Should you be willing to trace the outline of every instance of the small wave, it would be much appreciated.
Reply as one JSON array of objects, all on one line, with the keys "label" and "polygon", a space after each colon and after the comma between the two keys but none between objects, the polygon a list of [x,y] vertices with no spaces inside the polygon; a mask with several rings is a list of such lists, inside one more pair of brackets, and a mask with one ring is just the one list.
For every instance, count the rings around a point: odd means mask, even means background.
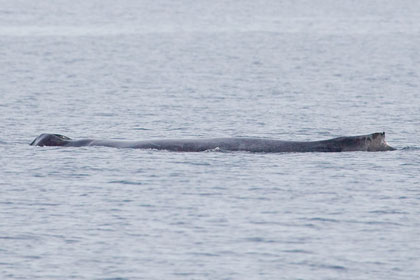
[{"label": "small wave", "polygon": [[271,239],[267,239],[262,237],[251,237],[243,239],[247,242],[264,243],[275,243],[276,241]]},{"label": "small wave", "polygon": [[21,234],[22,235],[10,236],[0,236],[0,240],[30,240],[34,240],[38,239],[37,237],[33,235]]},{"label": "small wave", "polygon": [[327,222],[339,222],[338,220],[334,219],[327,218],[317,217],[313,217],[315,218],[310,218],[306,220],[312,221]]},{"label": "small wave", "polygon": [[342,270],[344,271],[348,269],[344,266],[338,265],[334,265],[322,264],[324,265],[319,265],[318,267],[327,269],[336,270]]},{"label": "small wave", "polygon": [[404,147],[400,150],[409,151],[416,151],[420,150],[420,147],[416,146],[408,146]]},{"label": "small wave", "polygon": [[301,254],[313,254],[313,252],[311,251],[299,249],[291,249],[289,250],[284,250],[282,251],[286,253]]},{"label": "small wave", "polygon": [[123,180],[115,180],[107,182],[113,184],[115,183],[116,184],[136,185],[141,185],[144,183],[142,182],[138,182]]},{"label": "small wave", "polygon": [[135,129],[133,130],[146,131],[151,130],[151,129],[140,127],[136,127],[132,129]]}]

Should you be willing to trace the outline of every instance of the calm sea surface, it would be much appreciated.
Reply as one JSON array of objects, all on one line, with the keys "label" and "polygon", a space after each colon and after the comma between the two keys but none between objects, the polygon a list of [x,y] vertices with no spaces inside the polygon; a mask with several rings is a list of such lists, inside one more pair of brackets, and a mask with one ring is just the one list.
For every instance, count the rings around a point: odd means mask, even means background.
[{"label": "calm sea surface", "polygon": [[[408,279],[419,279],[420,270],[420,1],[187,1],[84,0],[64,1],[0,0],[0,279]],[[182,138],[250,136],[290,140],[314,140],[386,131],[388,142],[398,151],[377,153],[357,152],[347,153],[266,154],[210,152],[193,153],[90,147],[79,148],[35,147],[27,145],[41,133],[59,133],[74,138],[123,139]]]}]

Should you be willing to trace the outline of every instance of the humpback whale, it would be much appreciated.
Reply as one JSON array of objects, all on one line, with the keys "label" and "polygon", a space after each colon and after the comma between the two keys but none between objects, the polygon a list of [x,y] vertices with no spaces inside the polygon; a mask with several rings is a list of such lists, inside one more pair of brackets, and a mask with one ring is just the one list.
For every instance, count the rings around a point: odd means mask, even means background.
[{"label": "humpback whale", "polygon": [[390,151],[395,149],[387,144],[385,140],[385,132],[365,135],[340,137],[327,140],[315,141],[285,141],[272,139],[258,138],[247,138],[243,137],[229,138],[188,139],[166,139],[135,141],[100,140],[88,139],[74,140],[68,137],[58,134],[42,134],[33,140],[30,145],[39,146],[58,146],[71,147],[100,146],[121,148],[152,149],[185,152],[199,152],[209,150],[234,151],[242,151],[268,153],[303,152],[339,152],[362,151]]}]

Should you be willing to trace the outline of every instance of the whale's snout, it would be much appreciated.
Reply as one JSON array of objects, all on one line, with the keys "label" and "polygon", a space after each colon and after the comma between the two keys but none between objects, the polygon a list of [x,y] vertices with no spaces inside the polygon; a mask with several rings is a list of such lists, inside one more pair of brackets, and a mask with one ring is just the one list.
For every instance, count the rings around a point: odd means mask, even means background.
[{"label": "whale's snout", "polygon": [[397,150],[389,145],[388,144],[385,139],[385,132],[381,132],[383,133],[373,133],[370,138],[369,141],[370,139],[368,146],[368,151],[390,151]]}]

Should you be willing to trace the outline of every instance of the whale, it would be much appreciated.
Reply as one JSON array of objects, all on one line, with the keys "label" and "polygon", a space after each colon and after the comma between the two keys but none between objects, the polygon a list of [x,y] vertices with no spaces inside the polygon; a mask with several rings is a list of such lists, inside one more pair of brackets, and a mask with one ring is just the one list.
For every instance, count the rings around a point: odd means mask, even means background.
[{"label": "whale", "polygon": [[50,134],[44,133],[35,138],[30,145],[37,146],[53,146],[76,147],[98,146],[120,148],[147,149],[163,150],[181,152],[200,152],[212,150],[227,151],[242,151],[260,153],[288,153],[293,152],[297,153],[308,152],[341,152],[364,151],[374,152],[379,151],[391,151],[396,149],[388,145],[385,139],[385,132],[378,132],[366,135],[337,137],[332,139],[315,141],[290,141],[262,138],[243,137],[223,138],[174,139],[156,139],[137,141],[104,140],[94,139],[84,139],[74,140],[66,136],[58,134]]}]

